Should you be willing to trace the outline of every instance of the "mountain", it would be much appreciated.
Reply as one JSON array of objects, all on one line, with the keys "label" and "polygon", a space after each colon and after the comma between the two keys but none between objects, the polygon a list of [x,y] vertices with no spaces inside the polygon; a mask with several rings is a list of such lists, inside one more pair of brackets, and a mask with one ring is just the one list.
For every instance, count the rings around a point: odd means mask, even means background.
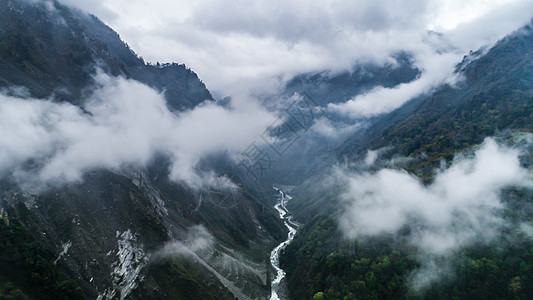
[{"label": "mountain", "polygon": [[81,12],[73,11],[55,2],[48,1],[29,3],[25,1],[17,1],[7,0],[0,10],[0,66],[1,76],[0,87],[21,86],[28,89],[32,96],[39,98],[46,98],[53,95],[58,99],[78,104],[85,90],[93,83],[92,75],[97,67],[102,68],[106,72],[115,76],[119,75],[140,81],[158,90],[165,91],[169,108],[176,110],[185,110],[205,100],[212,100],[212,96],[203,83],[198,79],[197,75],[185,66],[173,63],[160,65],[148,65],[139,57],[120,39],[119,35],[95,17]]},{"label": "mountain", "polygon": [[[532,191],[530,187],[510,186],[500,191],[502,209],[497,216],[505,226],[494,233],[499,237],[490,242],[469,244],[448,255],[428,257],[419,247],[413,245],[417,233],[427,232],[427,224],[413,216],[407,217],[410,221],[395,233],[347,238],[339,223],[346,212],[347,189],[341,182],[348,176],[359,178],[382,178],[391,169],[423,183],[419,188],[436,192],[447,169],[458,164],[486,146],[483,142],[487,137],[493,137],[509,147],[525,147],[520,145],[529,145],[519,157],[521,166],[531,172],[531,136],[533,120],[533,93],[532,76],[533,30],[531,24],[504,38],[486,52],[479,51],[467,56],[457,67],[456,73],[463,74],[464,79],[454,86],[445,85],[430,94],[415,98],[393,112],[376,118],[368,128],[353,135],[337,148],[333,164],[348,166],[349,171],[335,175],[327,168],[298,187],[294,198],[288,205],[296,220],[303,224],[281,258],[281,262],[287,273],[288,287],[292,299],[395,299],[399,298],[420,299],[508,299],[529,298],[533,292],[531,282],[533,266],[532,254],[533,242],[520,228],[533,214],[531,203]],[[413,283],[420,269],[428,268],[424,259],[431,261],[433,268],[423,275],[426,279],[437,275],[439,279],[422,288],[414,288]],[[370,150],[380,155],[372,166],[367,166],[364,162]],[[359,186],[375,194],[376,200],[381,191]],[[389,222],[385,217],[375,216],[379,222]],[[455,185],[452,191],[457,192],[463,188]],[[491,230],[484,227],[481,232]],[[323,183],[329,177],[329,184]],[[473,181],[464,183],[475,185]]]},{"label": "mountain", "polygon": [[[271,207],[274,203],[271,190],[249,189],[232,174],[229,158],[222,155],[203,162],[222,180],[231,178],[235,186],[228,187],[225,182],[215,182],[205,190],[198,190],[170,179],[169,157],[161,152],[143,167],[125,166],[110,169],[98,168],[85,172],[80,180],[38,189],[22,185],[10,174],[2,174],[0,181],[0,296],[36,299],[71,299],[75,298],[102,299],[235,299],[265,299],[269,293],[269,252],[284,235],[283,225]],[[19,99],[34,98],[27,103],[69,104],[69,108],[87,115],[85,100],[102,84],[94,79],[101,71],[111,78],[127,78],[144,84],[164,94],[168,110],[176,113],[192,109],[204,101],[213,101],[211,94],[193,71],[180,64],[147,64],[128,47],[115,32],[93,16],[68,8],[55,1],[6,0],[0,9],[0,83],[4,93]],[[24,163],[25,168],[40,163],[31,159]]]}]

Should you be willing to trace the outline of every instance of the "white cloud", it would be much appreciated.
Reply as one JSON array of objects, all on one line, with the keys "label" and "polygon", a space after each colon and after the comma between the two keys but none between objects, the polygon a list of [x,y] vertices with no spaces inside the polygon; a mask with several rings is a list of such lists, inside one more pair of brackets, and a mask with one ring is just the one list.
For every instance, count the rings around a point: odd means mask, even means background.
[{"label": "white cloud", "polygon": [[322,117],[317,119],[310,129],[310,132],[318,134],[319,137],[324,137],[335,140],[342,140],[342,138],[348,135],[361,128],[363,125],[359,123],[351,124],[346,124],[338,122],[336,123],[325,117]]},{"label": "white cloud", "polygon": [[181,241],[173,241],[166,244],[160,249],[153,254],[153,258],[157,260],[171,257],[182,256],[189,256],[193,255],[199,251],[211,248],[215,245],[214,237],[210,234],[208,230],[202,225],[197,225],[189,228],[184,236]]},{"label": "white cloud", "polygon": [[504,36],[531,21],[533,17],[533,2],[525,0],[523,1],[501,0],[498,4],[490,9],[485,9],[486,13],[480,15],[476,19],[461,23],[454,28],[445,33],[451,44],[455,45],[459,49],[469,49],[476,50],[486,44],[491,44],[504,37]]},{"label": "white cloud", "polygon": [[430,29],[440,31],[447,30],[451,30],[463,23],[467,23],[495,10],[500,10],[510,5],[519,3],[521,1],[505,0],[472,0],[468,1],[452,0],[448,0],[446,1],[433,1],[432,10],[434,11],[434,15],[429,24]]},{"label": "white cloud", "polygon": [[346,114],[356,118],[363,117],[367,117],[390,112],[399,107],[411,99],[423,93],[427,93],[445,82],[453,83],[455,77],[451,76],[452,67],[459,61],[462,56],[460,53],[447,53],[443,54],[431,54],[423,56],[419,66],[422,72],[420,78],[408,83],[403,83],[391,88],[379,87],[375,88],[367,93],[360,95],[341,104],[328,104],[331,110],[342,114]]},{"label": "white cloud", "polygon": [[[167,0],[145,1],[118,0],[114,1],[92,0],[90,5],[79,1],[61,0],[71,5],[77,6],[96,14],[121,34],[129,44],[145,58],[151,61],[170,61],[183,62],[196,71],[210,89],[222,95],[231,95],[237,92],[246,93],[259,90],[273,92],[279,87],[280,81],[297,73],[313,71],[350,69],[356,62],[371,62],[382,64],[391,61],[391,55],[403,50],[414,54],[417,65],[427,72],[413,86],[404,86],[397,91],[377,91],[380,102],[397,92],[403,97],[394,97],[391,104],[379,104],[389,110],[411,96],[426,91],[447,76],[461,57],[470,50],[476,50],[480,46],[497,40],[530,20],[533,4],[527,0],[491,0],[459,1],[439,0],[423,1],[407,0],[382,2],[369,0],[347,1],[283,1],[279,0],[246,2],[237,0],[227,1],[206,0],[196,1],[171,1]],[[427,40],[427,30],[441,31],[456,56],[455,60],[449,58]],[[364,106],[362,115],[382,112]]]},{"label": "white cloud", "polygon": [[155,153],[163,153],[172,157],[171,178],[199,189],[206,180],[195,169],[197,163],[204,155],[225,151],[240,152],[261,133],[274,118],[251,99],[244,101],[235,101],[233,108],[224,108],[212,103],[206,103],[176,116],[167,109],[163,95],[138,82],[100,74],[95,77],[100,86],[92,94],[82,109],[69,104],[0,95],[0,174],[5,175],[13,173],[24,181],[35,183],[60,183],[80,180],[85,172],[98,168],[116,169],[126,165],[143,166],[150,161]]},{"label": "white cloud", "polygon": [[[374,174],[367,173],[355,174],[339,170],[337,178],[346,182],[347,190],[343,197],[345,210],[339,220],[340,227],[348,239],[385,234],[397,234],[402,228],[411,228],[407,239],[423,253],[427,255],[421,272],[426,272],[425,268],[437,262],[431,258],[438,257],[446,257],[453,251],[477,242],[486,243],[493,241],[505,224],[501,213],[504,208],[499,196],[502,188],[512,185],[531,185],[531,180],[527,170],[522,168],[518,158],[519,152],[499,145],[493,139],[487,139],[472,158],[456,157],[452,166],[436,175],[434,182],[428,186],[424,186],[419,179],[404,171],[388,169],[383,169]],[[418,278],[416,273],[414,279]]]},{"label": "white cloud", "polygon": [[379,154],[378,150],[368,150],[366,155],[365,158],[365,165],[370,167],[370,166],[374,165],[379,156]]}]

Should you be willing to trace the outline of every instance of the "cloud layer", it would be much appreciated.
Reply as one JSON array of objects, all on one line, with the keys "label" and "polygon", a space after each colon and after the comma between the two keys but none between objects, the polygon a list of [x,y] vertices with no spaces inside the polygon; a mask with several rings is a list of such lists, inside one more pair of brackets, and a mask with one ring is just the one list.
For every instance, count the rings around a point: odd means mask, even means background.
[{"label": "cloud layer", "polygon": [[173,241],[166,244],[160,249],[153,254],[153,258],[157,260],[171,257],[182,256],[188,257],[199,251],[211,248],[215,245],[215,241],[213,236],[209,232],[203,225],[196,225],[188,228],[185,235],[181,241]]},{"label": "cloud layer", "polygon": [[[298,1],[262,0],[255,2],[203,0],[193,2],[162,0],[151,1],[129,0],[106,1],[100,0],[84,1],[62,0],[62,2],[96,14],[121,34],[126,41],[147,60],[184,62],[195,71],[215,94],[228,95],[261,91],[275,92],[287,78],[299,73],[326,70],[348,70],[358,62],[382,64],[390,63],[394,54],[403,51],[413,54],[416,65],[424,71],[420,79],[411,85],[405,85],[391,90],[379,89],[338,109],[357,116],[365,116],[388,111],[401,104],[414,95],[426,91],[447,78],[465,53],[496,41],[529,21],[532,17],[533,3],[527,0],[476,0],[472,1],[444,0],[417,1],[409,0],[376,2],[371,0],[345,1]],[[431,34],[427,31],[440,31],[441,35]],[[376,103],[370,102],[376,97]]]},{"label": "cloud layer", "polygon": [[241,151],[264,130],[274,117],[251,101],[235,101],[235,107],[224,108],[212,103],[206,103],[192,110],[175,115],[167,109],[163,95],[138,82],[99,74],[95,78],[99,86],[86,101],[83,110],[70,104],[0,95],[0,174],[4,176],[12,173],[21,180],[36,183],[60,183],[80,180],[86,171],[99,168],[117,169],[125,165],[145,166],[157,152],[168,155],[173,161],[170,172],[171,178],[185,183],[192,187],[201,187],[205,179],[195,169],[197,163],[205,155],[223,151]]},{"label": "cloud layer", "polygon": [[[348,238],[356,238],[386,234],[398,235],[400,230],[409,228],[408,241],[423,253],[432,257],[445,257],[454,251],[475,243],[489,243],[498,235],[505,224],[502,214],[504,207],[500,199],[500,193],[503,188],[512,185],[531,185],[531,174],[521,166],[518,157],[519,151],[500,146],[493,139],[487,139],[472,158],[457,157],[451,167],[439,173],[431,185],[425,187],[419,179],[401,170],[383,169],[375,173],[354,174],[338,171],[338,178],[346,181],[347,191],[343,196],[345,211],[339,219],[340,227]],[[435,267],[436,261],[431,260],[425,262],[423,268]]]}]

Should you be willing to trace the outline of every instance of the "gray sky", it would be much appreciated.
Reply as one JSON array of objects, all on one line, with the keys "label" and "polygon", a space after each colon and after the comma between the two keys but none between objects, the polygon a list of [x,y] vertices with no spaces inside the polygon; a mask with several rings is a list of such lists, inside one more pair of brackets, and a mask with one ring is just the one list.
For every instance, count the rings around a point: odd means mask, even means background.
[{"label": "gray sky", "polygon": [[[148,61],[165,61],[183,62],[193,69],[211,90],[222,95],[246,94],[252,91],[272,91],[280,87],[280,81],[300,72],[348,69],[358,61],[383,63],[389,60],[391,54],[400,50],[410,51],[416,55],[418,65],[429,74],[415,87],[409,87],[401,93],[407,97],[444,79],[454,65],[465,53],[482,45],[493,42],[529,21],[533,15],[533,2],[528,0],[431,0],[427,1],[413,0],[378,1],[372,0],[342,1],[296,0],[292,1],[274,0],[245,1],[239,0],[200,0],[196,1],[156,0],[147,1],[135,0],[59,0],[64,3],[79,7],[96,15],[117,31],[130,46]],[[445,34],[441,39],[427,34],[430,29]],[[435,64],[434,59],[441,60],[440,64]]]}]

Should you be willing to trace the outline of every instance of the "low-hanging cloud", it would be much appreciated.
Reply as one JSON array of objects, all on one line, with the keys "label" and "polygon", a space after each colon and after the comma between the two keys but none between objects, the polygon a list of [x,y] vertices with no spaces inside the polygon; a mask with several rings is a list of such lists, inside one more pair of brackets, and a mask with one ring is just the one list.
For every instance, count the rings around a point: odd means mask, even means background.
[{"label": "low-hanging cloud", "polygon": [[181,256],[185,256],[185,257],[193,255],[199,251],[211,248],[215,245],[215,239],[203,225],[198,225],[188,228],[186,233],[182,240],[178,241],[173,241],[166,244],[160,249],[153,254],[152,258],[157,260],[172,257]]},{"label": "low-hanging cloud", "polygon": [[[352,174],[338,169],[338,178],[346,181],[347,191],[342,197],[346,209],[339,220],[340,227],[347,238],[357,238],[387,234],[399,234],[400,230],[409,228],[407,240],[426,256],[422,268],[412,276],[415,285],[422,286],[442,275],[446,271],[441,267],[446,266],[447,261],[432,259],[438,257],[445,258],[454,251],[475,243],[489,243],[497,237],[506,224],[502,214],[504,207],[499,197],[503,188],[513,185],[531,185],[531,173],[521,167],[519,160],[519,151],[498,145],[494,140],[489,138],[482,145],[473,158],[457,157],[451,167],[437,174],[433,183],[428,186],[423,185],[419,179],[402,170],[383,169],[373,174],[368,173]],[[443,272],[425,272],[431,268],[438,269]],[[433,278],[427,278],[426,274],[433,274]]]},{"label": "low-hanging cloud", "polygon": [[83,109],[67,103],[58,103],[50,100],[28,99],[0,94],[0,176],[12,174],[22,182],[40,185],[44,183],[55,184],[80,180],[85,172],[98,168],[115,169],[130,165],[142,167],[149,163],[156,153],[166,154],[173,160],[170,169],[171,179],[185,183],[194,188],[200,188],[205,182],[203,176],[194,169],[202,156],[220,151],[240,151],[262,131],[275,118],[252,101],[241,101],[234,107],[224,108],[211,102],[203,104],[191,110],[175,115],[167,109],[164,95],[136,81],[111,77],[99,73],[95,78],[99,85],[86,101]]},{"label": "low-hanging cloud", "polygon": [[311,137],[324,137],[335,140],[342,140],[342,138],[350,134],[363,127],[363,124],[358,123],[352,124],[346,124],[339,122],[334,122],[326,117],[323,117],[316,120],[316,122],[312,125],[310,129]]},{"label": "low-hanging cloud", "polygon": [[[413,54],[415,65],[427,72],[414,86],[400,88],[404,98],[427,90],[439,80],[444,80],[464,54],[481,46],[492,43],[528,22],[532,16],[533,3],[528,0],[474,0],[470,1],[448,0],[415,1],[411,0],[387,1],[360,0],[356,1],[298,1],[264,0],[251,2],[202,0],[193,2],[161,0],[147,2],[123,0],[111,1],[91,0],[89,6],[84,2],[69,0],[59,0],[69,5],[80,7],[99,16],[120,34],[141,56],[150,61],[174,61],[183,62],[193,69],[215,94],[230,95],[258,90],[274,92],[295,74],[327,70],[340,71],[350,69],[358,63],[390,64],[396,54],[403,52]],[[447,48],[436,45],[428,37],[427,31],[440,32]],[[447,60],[442,54],[457,54],[457,60]],[[389,97],[380,92],[381,102]],[[428,62],[442,62],[443,58],[447,63],[432,64]],[[365,109],[362,114],[373,112]],[[387,94],[394,95],[394,90]]]},{"label": "low-hanging cloud", "polygon": [[391,88],[387,88],[380,86],[375,88],[367,93],[355,97],[341,104],[329,104],[328,108],[335,112],[356,118],[369,117],[390,112],[399,107],[411,99],[423,93],[427,93],[444,83],[449,83],[453,84],[457,77],[452,75],[451,67],[458,62],[462,54],[451,52],[453,53],[435,54],[431,54],[423,56],[419,66],[422,72],[421,76],[413,81],[408,83],[403,83]]}]

